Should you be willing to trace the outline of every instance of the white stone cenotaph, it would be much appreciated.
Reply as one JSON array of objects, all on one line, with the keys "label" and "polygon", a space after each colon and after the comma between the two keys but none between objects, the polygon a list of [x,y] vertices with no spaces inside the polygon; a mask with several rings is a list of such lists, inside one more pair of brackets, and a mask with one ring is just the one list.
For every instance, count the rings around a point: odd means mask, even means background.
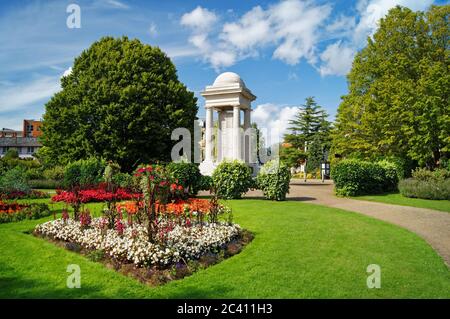
[{"label": "white stone cenotaph", "polygon": [[[200,166],[200,170],[203,175],[211,175],[217,165],[224,160],[239,160],[246,163],[253,168],[254,172],[256,167],[251,151],[251,139],[248,134],[251,124],[251,102],[257,98],[252,94],[238,74],[231,72],[226,72],[221,74],[217,77],[212,85],[208,86],[201,94],[205,99],[206,118],[204,139],[205,137],[204,159]],[[217,114],[217,126],[214,128],[214,110]],[[243,124],[242,121],[241,113],[243,113]]]}]

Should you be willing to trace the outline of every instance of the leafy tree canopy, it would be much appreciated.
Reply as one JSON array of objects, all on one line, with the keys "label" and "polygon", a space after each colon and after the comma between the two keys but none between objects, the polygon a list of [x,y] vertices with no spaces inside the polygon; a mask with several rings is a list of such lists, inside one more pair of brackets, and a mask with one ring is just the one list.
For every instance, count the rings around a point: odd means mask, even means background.
[{"label": "leafy tree canopy", "polygon": [[400,7],[393,8],[384,19],[381,19],[379,28],[372,38],[368,38],[368,45],[356,55],[351,71],[348,75],[349,92],[344,98],[338,109],[335,133],[333,137],[333,152],[345,156],[355,156],[363,158],[371,158],[383,156],[393,156],[418,161],[420,165],[436,166],[441,158],[449,157],[450,148],[450,74],[449,70],[450,52],[450,32],[449,25],[450,5],[432,6],[428,12],[414,12],[409,9]]},{"label": "leafy tree canopy", "polygon": [[307,97],[305,104],[301,105],[295,118],[290,121],[290,133],[286,134],[284,138],[286,147],[282,148],[280,152],[282,160],[289,165],[294,166],[298,166],[300,161],[305,159],[309,162],[308,169],[315,169],[319,168],[324,156],[324,151],[329,150],[331,143],[330,133],[331,129],[331,122],[327,121],[328,115],[324,109],[316,103],[313,97]]},{"label": "leafy tree canopy", "polygon": [[130,170],[138,164],[158,160],[169,160],[173,143],[170,138],[172,130],[178,127],[193,129],[193,123],[198,109],[194,95],[178,79],[176,69],[170,59],[158,48],[143,44],[138,40],[130,40],[126,37],[119,38],[105,37],[95,43],[75,59],[71,74],[61,79],[62,90],[47,103],[44,119],[42,142],[46,148],[45,157],[53,159],[62,164],[75,160],[88,158],[92,156],[118,162],[125,170]]}]

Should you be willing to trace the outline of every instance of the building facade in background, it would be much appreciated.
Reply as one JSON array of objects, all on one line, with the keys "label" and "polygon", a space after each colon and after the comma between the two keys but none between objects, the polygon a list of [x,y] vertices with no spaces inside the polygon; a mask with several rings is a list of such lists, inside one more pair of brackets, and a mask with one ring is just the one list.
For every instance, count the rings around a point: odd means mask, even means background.
[{"label": "building facade in background", "polygon": [[0,157],[2,157],[6,154],[9,149],[17,149],[20,158],[33,158],[34,155],[42,145],[38,140],[38,138],[42,133],[41,129],[42,121],[32,120],[23,120],[23,127],[22,131],[18,131],[6,128],[3,128],[0,132]]}]

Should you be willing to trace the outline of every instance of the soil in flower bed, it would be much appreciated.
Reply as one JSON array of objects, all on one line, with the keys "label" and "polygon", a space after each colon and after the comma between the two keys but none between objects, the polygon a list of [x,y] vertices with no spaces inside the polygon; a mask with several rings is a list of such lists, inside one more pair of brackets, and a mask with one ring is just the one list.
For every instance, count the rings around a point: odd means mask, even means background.
[{"label": "soil in flower bed", "polygon": [[106,254],[101,250],[89,249],[75,243],[54,239],[33,231],[32,234],[37,237],[42,238],[68,250],[78,253],[93,261],[101,263],[107,267],[127,276],[134,278],[145,284],[152,286],[158,286],[163,285],[173,280],[181,279],[194,273],[199,270],[207,268],[239,253],[253,240],[254,236],[249,230],[241,229],[238,236],[228,242],[218,249],[204,253],[197,259],[181,260],[183,261],[163,266],[139,267],[133,263],[116,259]]}]

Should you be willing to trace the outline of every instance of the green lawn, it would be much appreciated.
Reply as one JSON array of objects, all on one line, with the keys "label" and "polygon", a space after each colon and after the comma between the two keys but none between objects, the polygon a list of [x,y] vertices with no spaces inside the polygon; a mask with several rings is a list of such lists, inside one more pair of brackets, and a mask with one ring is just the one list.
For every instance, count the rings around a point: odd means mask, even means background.
[{"label": "green lawn", "polygon": [[398,193],[391,193],[389,194],[372,195],[364,196],[359,196],[354,199],[358,199],[379,202],[398,205],[409,206],[415,207],[432,209],[446,212],[450,212],[450,200],[431,200],[405,197]]},{"label": "green lawn", "polygon": [[[426,242],[411,232],[383,222],[350,212],[298,202],[272,202],[260,200],[240,200],[228,202],[233,209],[235,221],[254,232],[256,237],[241,253],[218,264],[184,279],[156,288],[143,285],[131,278],[125,277],[83,257],[25,233],[39,223],[52,217],[37,221],[27,221],[0,225],[0,297],[29,298],[264,298],[268,297],[281,298],[416,298],[431,297],[450,298],[450,272],[441,259]],[[66,289],[66,267],[70,264],[78,264],[81,268],[81,289]],[[366,285],[366,269],[369,264],[381,265],[381,289],[368,289]],[[92,211],[99,212],[102,206],[98,204],[92,206]],[[63,207],[59,203],[54,209]]]}]

